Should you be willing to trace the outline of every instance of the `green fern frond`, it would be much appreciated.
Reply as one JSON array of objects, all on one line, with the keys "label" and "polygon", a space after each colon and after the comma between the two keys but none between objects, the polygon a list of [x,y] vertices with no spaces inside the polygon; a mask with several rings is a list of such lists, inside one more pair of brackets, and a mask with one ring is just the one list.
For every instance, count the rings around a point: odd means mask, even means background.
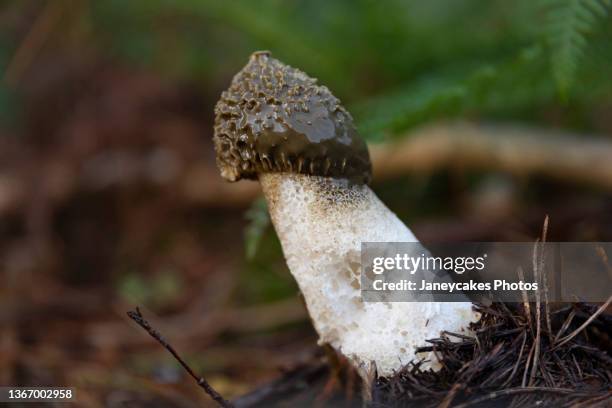
[{"label": "green fern frond", "polygon": [[[350,106],[349,110],[354,113],[360,134],[371,142],[380,140],[388,136],[398,135],[410,128],[433,119],[452,117],[467,112],[507,111],[536,102],[554,95],[551,83],[544,80],[543,71],[538,63],[542,58],[541,46],[523,49],[515,56],[496,62],[466,69],[437,71],[415,80],[398,89]],[[517,82],[529,85],[517,87]]]},{"label": "green fern frond", "polygon": [[440,74],[433,74],[406,85],[399,89],[365,101],[350,107],[351,112],[354,112],[360,133],[370,141],[380,139],[390,133],[396,133],[429,119],[438,112],[448,112],[454,103],[463,98],[465,93],[465,87],[461,80],[454,75]]},{"label": "green fern frond", "polygon": [[547,40],[551,49],[551,62],[552,72],[561,96],[565,99],[573,82],[580,63],[588,43],[588,34],[592,32],[600,18],[605,18],[608,14],[611,0],[550,0],[545,2],[547,6],[547,21],[545,27]]}]

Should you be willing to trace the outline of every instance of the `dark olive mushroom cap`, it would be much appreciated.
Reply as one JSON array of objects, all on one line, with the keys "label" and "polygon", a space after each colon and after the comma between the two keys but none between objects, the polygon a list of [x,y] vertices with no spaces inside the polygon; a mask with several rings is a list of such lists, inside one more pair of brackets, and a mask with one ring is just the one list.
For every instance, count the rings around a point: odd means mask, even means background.
[{"label": "dark olive mushroom cap", "polygon": [[223,92],[215,108],[214,140],[218,167],[223,177],[230,181],[244,179],[256,179],[259,172],[290,172],[347,179],[358,184],[368,183],[371,178],[371,166],[367,146],[355,129],[351,115],[342,107],[339,100],[333,96],[327,87],[317,85],[316,80],[299,70],[286,65],[270,56],[270,52],[257,52],[252,54],[248,63],[233,79],[229,89]]}]

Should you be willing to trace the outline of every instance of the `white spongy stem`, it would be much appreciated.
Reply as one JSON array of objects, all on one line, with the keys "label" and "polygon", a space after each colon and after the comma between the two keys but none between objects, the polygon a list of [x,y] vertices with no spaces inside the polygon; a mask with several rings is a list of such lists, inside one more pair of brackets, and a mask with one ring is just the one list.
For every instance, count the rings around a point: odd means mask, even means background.
[{"label": "white spongy stem", "polygon": [[350,185],[348,181],[286,173],[267,173],[260,175],[260,180],[269,208],[272,220],[280,240],[289,269],[295,278],[303,295],[311,318],[320,338],[319,342],[329,344],[348,358],[364,373],[375,366],[379,375],[390,376],[411,361],[424,357],[431,362],[429,366],[435,369],[437,365],[434,355],[416,356],[414,348],[427,345],[425,341],[439,336],[441,331],[466,332],[469,323],[479,319],[469,302],[456,303],[444,302],[363,302],[360,294],[361,242],[417,242],[416,237],[377,197],[368,186]]}]

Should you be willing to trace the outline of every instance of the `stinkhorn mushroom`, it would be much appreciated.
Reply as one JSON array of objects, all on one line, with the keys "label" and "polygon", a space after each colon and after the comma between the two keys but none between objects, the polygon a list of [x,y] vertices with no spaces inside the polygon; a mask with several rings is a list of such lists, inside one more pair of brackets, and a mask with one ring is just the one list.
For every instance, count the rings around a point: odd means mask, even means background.
[{"label": "stinkhorn mushroom", "polygon": [[417,238],[377,197],[367,184],[371,178],[371,167],[367,146],[357,133],[351,116],[329,90],[301,71],[272,58],[269,52],[255,52],[249,62],[234,78],[228,90],[224,91],[215,108],[214,140],[218,168],[226,180],[259,179],[288,267],[298,284],[321,344],[327,343],[344,355],[365,375],[375,368],[379,376],[389,376],[408,363],[417,359],[415,348],[425,345],[425,340],[439,336],[442,330],[460,332],[478,318],[469,302],[433,302],[421,303],[363,302],[360,291],[360,252],[362,242],[418,242]]}]

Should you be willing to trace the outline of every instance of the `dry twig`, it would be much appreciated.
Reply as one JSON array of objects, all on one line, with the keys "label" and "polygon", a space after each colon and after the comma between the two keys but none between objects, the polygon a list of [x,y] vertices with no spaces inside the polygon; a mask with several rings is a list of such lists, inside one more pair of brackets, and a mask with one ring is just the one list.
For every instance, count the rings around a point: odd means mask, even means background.
[{"label": "dry twig", "polygon": [[225,399],[202,377],[197,376],[191,368],[180,356],[168,342],[163,338],[161,334],[150,325],[147,320],[145,320],[138,306],[135,311],[131,311],[127,312],[128,317],[134,321],[167,350],[180,364],[185,370],[209,396],[223,408],[233,408],[233,405]]}]

